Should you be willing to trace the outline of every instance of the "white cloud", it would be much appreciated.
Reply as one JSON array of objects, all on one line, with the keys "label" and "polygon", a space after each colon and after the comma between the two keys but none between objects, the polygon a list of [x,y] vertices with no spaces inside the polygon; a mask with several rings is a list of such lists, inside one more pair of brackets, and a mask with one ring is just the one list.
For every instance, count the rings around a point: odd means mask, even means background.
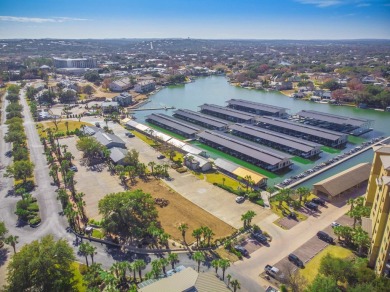
[{"label": "white cloud", "polygon": [[328,7],[342,4],[343,2],[339,0],[296,0],[299,2],[303,4],[311,4],[316,6],[319,7],[323,8],[324,7]]},{"label": "white cloud", "polygon": [[65,17],[57,17],[45,18],[25,17],[5,16],[0,16],[0,21],[12,22],[29,23],[59,23],[73,21],[87,21],[88,19],[77,18]]}]

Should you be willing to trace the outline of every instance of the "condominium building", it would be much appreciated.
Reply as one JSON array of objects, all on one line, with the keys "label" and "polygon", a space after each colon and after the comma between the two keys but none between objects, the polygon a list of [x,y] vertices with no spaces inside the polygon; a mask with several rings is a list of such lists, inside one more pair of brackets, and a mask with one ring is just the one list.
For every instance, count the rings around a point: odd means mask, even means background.
[{"label": "condominium building", "polygon": [[70,59],[58,58],[54,57],[53,60],[54,60],[54,64],[56,68],[95,68],[97,67],[97,63],[96,59],[92,58],[82,58]]},{"label": "condominium building", "polygon": [[371,225],[370,230],[372,235],[372,239],[369,254],[369,265],[374,268],[376,273],[389,276],[390,274],[390,218],[389,214],[390,208],[390,145],[382,145],[374,147],[374,157],[367,189],[366,198],[366,206],[372,207],[370,217]]}]

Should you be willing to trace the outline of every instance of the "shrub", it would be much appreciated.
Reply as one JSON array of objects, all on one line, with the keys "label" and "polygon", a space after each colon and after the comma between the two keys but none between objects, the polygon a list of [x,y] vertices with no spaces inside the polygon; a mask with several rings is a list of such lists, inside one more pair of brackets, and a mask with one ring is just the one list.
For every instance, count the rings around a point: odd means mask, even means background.
[{"label": "shrub", "polygon": [[22,182],[15,185],[15,190],[16,192],[19,188],[23,188],[25,191],[26,192],[31,192],[35,187],[34,182],[32,181],[27,181],[26,183],[22,183]]},{"label": "shrub", "polygon": [[248,196],[249,200],[252,201],[252,202],[257,200],[258,198],[259,200],[259,194],[257,193],[251,192],[253,193],[249,193]]},{"label": "shrub", "polygon": [[263,207],[265,206],[263,199],[260,198],[259,200],[255,201],[255,203]]},{"label": "shrub", "polygon": [[39,211],[39,207],[37,203],[32,203],[28,206],[27,210],[33,212],[37,212]]},{"label": "shrub", "polygon": [[38,216],[34,217],[33,219],[29,220],[29,224],[33,226],[37,225],[41,222],[41,218]]}]

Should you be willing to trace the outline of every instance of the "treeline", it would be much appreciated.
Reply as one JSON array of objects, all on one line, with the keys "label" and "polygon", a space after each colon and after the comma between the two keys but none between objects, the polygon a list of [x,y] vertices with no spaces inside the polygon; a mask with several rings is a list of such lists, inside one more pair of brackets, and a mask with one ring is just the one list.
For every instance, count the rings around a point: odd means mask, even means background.
[{"label": "treeline", "polygon": [[15,213],[20,221],[27,222],[31,225],[35,225],[39,224],[41,220],[39,216],[39,207],[36,200],[30,193],[34,188],[33,174],[34,168],[34,164],[30,161],[26,135],[23,126],[23,117],[22,113],[23,107],[19,102],[20,98],[19,94],[20,90],[20,87],[16,85],[10,85],[8,88],[8,94],[6,98],[9,102],[6,108],[8,130],[5,136],[5,141],[8,143],[12,143],[12,149],[11,153],[13,158],[13,163],[7,167],[5,175],[7,177],[13,177],[15,180],[15,193],[23,198],[17,202]]}]

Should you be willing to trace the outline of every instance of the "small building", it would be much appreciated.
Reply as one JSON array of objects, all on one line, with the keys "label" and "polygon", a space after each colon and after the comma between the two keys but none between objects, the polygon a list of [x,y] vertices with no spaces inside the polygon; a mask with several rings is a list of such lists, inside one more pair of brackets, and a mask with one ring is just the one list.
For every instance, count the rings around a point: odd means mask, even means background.
[{"label": "small building", "polygon": [[124,161],[126,156],[128,152],[126,149],[115,147],[114,147],[110,149],[110,158],[112,162],[116,165],[126,165],[125,161]]},{"label": "small building", "polygon": [[102,102],[101,106],[103,113],[107,113],[118,112],[119,106],[118,102],[114,101],[107,101],[103,102]]},{"label": "small building", "polygon": [[[210,272],[198,273],[194,269],[187,267],[179,266],[172,271],[168,271],[167,274],[168,276],[160,279],[150,280],[138,284],[138,292],[152,292],[159,291],[163,292],[167,291],[172,292],[194,291],[201,292],[230,292],[231,290],[227,288],[225,282],[216,277],[214,273]],[[178,269],[179,267],[183,267],[179,270]]]},{"label": "small building", "polygon": [[109,149],[113,148],[114,147],[123,148],[125,149],[126,147],[125,142],[117,136],[113,134],[106,133],[100,132],[96,132],[95,135],[93,135],[97,140],[99,142],[104,146],[105,146]]},{"label": "small building", "polygon": [[313,185],[315,195],[325,197],[330,201],[334,200],[333,199],[341,196],[345,193],[367,182],[369,178],[371,169],[371,163],[361,163],[346,170],[328,178],[317,183]]},{"label": "small building", "polygon": [[184,156],[184,164],[190,169],[196,171],[200,171],[204,172],[210,170],[212,167],[212,165],[210,161],[200,156],[193,154],[188,154]]},{"label": "small building", "polygon": [[125,77],[111,82],[109,85],[110,90],[116,92],[121,92],[129,89],[133,86],[129,77]]},{"label": "small building", "polygon": [[152,91],[155,89],[155,82],[151,80],[146,80],[138,83],[134,86],[134,90],[138,93],[144,93]]},{"label": "small building", "polygon": [[126,107],[132,104],[133,100],[132,99],[132,95],[127,92],[122,92],[122,93],[114,97],[112,100],[118,103],[120,106],[125,107]]}]

